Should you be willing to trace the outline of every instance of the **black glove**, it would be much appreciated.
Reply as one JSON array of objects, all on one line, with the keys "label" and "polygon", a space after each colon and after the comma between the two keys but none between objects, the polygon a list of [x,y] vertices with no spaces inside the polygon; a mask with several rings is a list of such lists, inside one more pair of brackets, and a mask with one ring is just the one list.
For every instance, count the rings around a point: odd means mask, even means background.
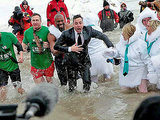
[{"label": "black glove", "polygon": [[114,59],[114,63],[115,65],[119,65],[121,63],[121,59],[113,58]]},{"label": "black glove", "polygon": [[115,65],[119,65],[121,63],[121,59],[112,58],[114,59],[109,59],[105,60],[108,62],[106,63],[111,63]]}]

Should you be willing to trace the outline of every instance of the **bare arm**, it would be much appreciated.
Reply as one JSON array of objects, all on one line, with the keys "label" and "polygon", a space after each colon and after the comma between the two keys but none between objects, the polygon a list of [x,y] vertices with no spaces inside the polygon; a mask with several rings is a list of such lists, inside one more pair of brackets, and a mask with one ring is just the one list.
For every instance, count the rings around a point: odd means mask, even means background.
[{"label": "bare arm", "polygon": [[54,51],[55,40],[56,42],[56,37],[53,35],[49,33],[48,36],[48,41],[50,45],[50,49],[54,56],[55,55],[56,56],[57,55],[61,53],[62,53],[62,52],[55,50]]},{"label": "bare arm", "polygon": [[50,45],[51,52],[55,51],[54,50],[53,48],[55,44],[56,38],[55,36],[49,33],[47,37],[48,37],[48,41]]},{"label": "bare arm", "polygon": [[22,47],[24,52],[27,52],[27,45],[24,43],[22,43]]}]

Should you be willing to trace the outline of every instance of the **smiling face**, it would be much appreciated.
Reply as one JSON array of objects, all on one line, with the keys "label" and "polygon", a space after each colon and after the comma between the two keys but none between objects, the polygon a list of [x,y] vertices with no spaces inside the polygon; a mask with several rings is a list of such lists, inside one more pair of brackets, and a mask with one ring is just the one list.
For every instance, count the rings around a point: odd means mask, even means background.
[{"label": "smiling face", "polygon": [[144,18],[142,21],[143,25],[147,28],[148,21],[151,20],[151,17],[146,17],[148,18]]},{"label": "smiling face", "polygon": [[148,34],[150,35],[152,32],[152,28],[149,23],[148,21],[147,26]]},{"label": "smiling face", "polygon": [[34,16],[32,16],[31,22],[33,26],[34,31],[35,30],[40,28],[41,26],[41,20],[40,16],[36,15]]},{"label": "smiling face", "polygon": [[64,29],[64,20],[63,16],[59,16],[55,18],[55,24],[57,28],[61,31],[65,30]]},{"label": "smiling face", "polygon": [[126,10],[127,8],[125,4],[122,4],[121,7],[122,10]]},{"label": "smiling face", "polygon": [[24,4],[23,7],[25,9],[29,8],[28,7],[28,5]]},{"label": "smiling face", "polygon": [[110,8],[110,7],[111,6],[108,5],[104,6],[104,10],[105,8],[106,10]]},{"label": "smiling face", "polygon": [[79,18],[74,19],[73,24],[74,28],[77,33],[81,33],[83,29],[83,25],[84,26],[82,18],[79,17]]}]

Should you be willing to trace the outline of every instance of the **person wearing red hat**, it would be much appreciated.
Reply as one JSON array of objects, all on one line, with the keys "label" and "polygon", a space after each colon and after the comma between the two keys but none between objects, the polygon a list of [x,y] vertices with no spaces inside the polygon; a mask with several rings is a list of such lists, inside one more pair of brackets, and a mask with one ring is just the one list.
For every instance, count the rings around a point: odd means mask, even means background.
[{"label": "person wearing red hat", "polygon": [[123,28],[124,25],[128,23],[133,21],[134,20],[133,13],[129,10],[127,10],[127,5],[124,3],[123,3],[120,5],[121,9],[119,13],[118,11],[119,20],[120,28]]},{"label": "person wearing red hat", "polygon": [[28,13],[30,17],[34,14],[33,13],[31,9],[30,10],[30,6],[29,6],[27,1],[25,0],[24,0],[20,6],[23,13]]},{"label": "person wearing red hat", "polygon": [[54,16],[58,13],[62,14],[64,17],[65,24],[66,22],[69,23],[70,23],[70,20],[68,10],[66,4],[61,0],[53,0],[49,2],[47,8],[47,26],[54,25],[55,25]]},{"label": "person wearing red hat", "polygon": [[117,14],[114,10],[110,9],[110,7],[109,3],[105,0],[104,0],[103,5],[104,9],[99,12],[98,14],[100,21],[100,26],[103,31],[103,32],[115,30],[113,29],[116,28],[118,23],[119,23],[119,18]]}]

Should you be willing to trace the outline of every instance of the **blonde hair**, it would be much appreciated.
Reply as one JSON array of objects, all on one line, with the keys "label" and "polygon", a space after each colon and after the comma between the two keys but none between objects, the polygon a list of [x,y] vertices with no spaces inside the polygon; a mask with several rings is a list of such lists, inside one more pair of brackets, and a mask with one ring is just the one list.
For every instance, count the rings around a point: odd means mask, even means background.
[{"label": "blonde hair", "polygon": [[155,31],[160,24],[160,21],[158,20],[149,20],[149,22],[148,23],[152,30],[153,31]]},{"label": "blonde hair", "polygon": [[122,30],[124,36],[128,38],[129,38],[133,35],[136,30],[136,27],[130,23],[129,23],[125,25]]}]

